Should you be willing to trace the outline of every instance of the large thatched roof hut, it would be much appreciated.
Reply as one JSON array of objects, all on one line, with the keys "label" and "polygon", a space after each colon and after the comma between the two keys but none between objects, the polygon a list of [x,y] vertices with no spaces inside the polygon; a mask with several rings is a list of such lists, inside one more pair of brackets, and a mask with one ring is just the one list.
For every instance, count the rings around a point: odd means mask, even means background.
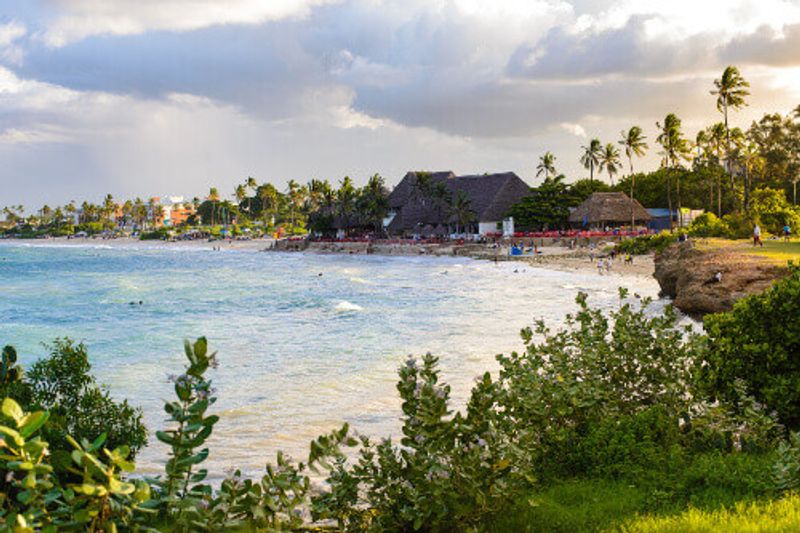
[{"label": "large thatched roof hut", "polygon": [[[469,208],[472,213],[472,222],[468,224],[470,232],[487,233],[495,232],[511,207],[530,194],[530,187],[513,172],[478,175],[456,176],[452,171],[424,173],[430,188],[434,189],[438,186],[451,198],[458,194],[462,194],[469,200]],[[418,178],[423,173],[417,172],[409,172],[394,189],[388,198],[392,216],[386,231],[393,235],[406,234],[439,235],[446,234],[456,225],[452,215],[448,213],[446,202],[437,198],[435,194],[426,194],[418,188]]]},{"label": "large thatched roof hut", "polygon": [[597,226],[629,224],[633,221],[643,224],[651,220],[651,216],[640,203],[621,192],[595,192],[575,209],[569,216],[569,223],[574,226]]}]

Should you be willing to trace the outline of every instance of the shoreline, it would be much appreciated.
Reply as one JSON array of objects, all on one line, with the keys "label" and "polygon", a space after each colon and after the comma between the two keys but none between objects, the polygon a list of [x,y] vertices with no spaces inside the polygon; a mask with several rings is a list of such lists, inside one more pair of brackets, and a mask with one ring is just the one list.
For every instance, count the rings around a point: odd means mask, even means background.
[{"label": "shoreline", "polygon": [[[298,243],[296,247],[289,241],[277,241],[270,239],[220,241],[194,240],[180,241],[142,240],[122,237],[113,239],[73,238],[58,237],[49,239],[0,239],[0,247],[4,242],[34,247],[50,247],[54,248],[79,247],[119,249],[207,251],[279,252],[295,253],[300,252],[324,255],[328,254],[421,257],[463,257],[481,261],[514,262],[530,267],[564,272],[597,273],[596,262],[589,260],[589,250],[585,248],[571,249],[561,246],[548,246],[538,247],[541,253],[536,256],[508,256],[504,247],[500,249],[481,244],[468,244],[462,245],[442,244],[326,243]],[[634,263],[628,266],[621,260],[614,261],[611,272],[602,275],[630,276],[654,278],[655,267],[653,254],[634,256]]]}]

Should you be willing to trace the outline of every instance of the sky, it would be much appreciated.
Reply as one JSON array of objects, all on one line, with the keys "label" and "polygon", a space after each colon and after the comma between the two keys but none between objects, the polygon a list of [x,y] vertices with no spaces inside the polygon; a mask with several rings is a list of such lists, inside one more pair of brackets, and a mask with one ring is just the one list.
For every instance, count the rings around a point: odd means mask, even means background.
[{"label": "sky", "polygon": [[[579,164],[580,148],[593,138],[616,143],[622,130],[640,124],[653,146],[657,121],[672,111],[681,118],[688,135],[721,118],[710,90],[726,65],[736,64],[752,86],[749,106],[731,115],[731,124],[744,127],[768,111],[786,113],[800,104],[800,0],[653,1],[637,0],[0,0],[0,204],[51,205],[73,200],[177,195],[202,196],[214,185],[227,195],[248,176],[283,187],[288,180],[328,179],[335,183],[348,174],[359,185],[377,171],[393,186],[408,169],[452,170],[458,174],[513,171],[534,186],[537,158],[548,149],[556,155],[556,168],[572,181],[588,174]],[[634,165],[640,170],[656,169],[658,157],[655,149]]]}]

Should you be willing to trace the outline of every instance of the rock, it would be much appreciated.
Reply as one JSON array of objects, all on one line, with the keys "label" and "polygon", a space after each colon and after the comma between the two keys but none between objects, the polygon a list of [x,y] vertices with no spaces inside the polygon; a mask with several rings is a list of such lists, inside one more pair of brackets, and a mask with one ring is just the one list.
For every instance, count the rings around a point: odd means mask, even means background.
[{"label": "rock", "polygon": [[[746,254],[736,250],[732,247],[726,247],[704,250],[697,247],[696,241],[690,240],[670,247],[656,255],[654,275],[661,287],[661,295],[672,298],[676,308],[693,317],[701,317],[706,314],[711,313],[730,311],[737,300],[748,295],[758,293],[770,286],[774,281],[788,275],[787,267],[774,264],[765,258]],[[722,274],[721,281],[717,282],[713,278],[718,272]]]}]

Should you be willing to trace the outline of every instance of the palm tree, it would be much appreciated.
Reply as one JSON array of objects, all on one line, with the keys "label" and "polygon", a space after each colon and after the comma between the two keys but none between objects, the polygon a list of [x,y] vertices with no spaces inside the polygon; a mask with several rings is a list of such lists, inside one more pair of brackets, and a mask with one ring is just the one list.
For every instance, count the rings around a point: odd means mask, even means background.
[{"label": "palm tree", "polygon": [[[670,218],[672,213],[671,194],[669,176],[672,170],[681,167],[680,161],[688,158],[690,151],[689,145],[681,131],[681,121],[674,113],[670,113],[665,118],[663,124],[657,122],[656,124],[660,131],[657,141],[662,146],[662,167],[666,168],[668,173],[667,189],[668,195],[668,206],[670,213]],[[682,226],[681,202],[680,189],[680,175],[676,176],[676,184],[679,219],[679,225]]]},{"label": "palm tree", "polygon": [[247,196],[246,186],[244,184],[240,184],[236,186],[234,193],[234,197],[236,198],[238,204],[241,205],[241,204]]},{"label": "palm tree", "polygon": [[717,96],[716,106],[719,111],[723,113],[724,117],[724,124],[726,135],[726,151],[725,168],[730,177],[732,191],[734,186],[733,177],[730,166],[731,144],[731,132],[729,127],[728,114],[729,108],[737,110],[746,105],[745,98],[751,94],[747,89],[750,85],[741,75],[737,67],[730,65],[723,71],[721,78],[714,80],[715,89],[709,93]]},{"label": "palm tree", "polygon": [[461,227],[465,228],[469,224],[475,220],[475,214],[471,205],[471,200],[468,194],[464,190],[459,190],[452,199],[450,207],[451,217],[456,221],[456,233],[461,233]]},{"label": "palm tree", "polygon": [[[256,179],[251,176],[248,176],[245,182],[246,187],[252,191],[254,196],[257,190],[258,186]],[[249,214],[252,218],[252,197],[248,197],[248,205],[247,209]]]},{"label": "palm tree", "polygon": [[299,185],[296,181],[292,179],[287,183],[287,191],[289,203],[291,232],[295,232],[295,217],[297,210],[301,208],[305,197],[305,188]]},{"label": "palm tree", "polygon": [[214,226],[215,224],[216,207],[219,200],[219,195],[217,187],[212,187],[209,189],[208,200],[212,202],[211,225]]},{"label": "palm tree", "polygon": [[599,171],[601,172],[605,169],[608,173],[612,187],[614,184],[614,180],[613,176],[619,171],[620,164],[619,151],[612,143],[607,143],[600,155],[600,160]]},{"label": "palm tree", "polygon": [[[274,225],[278,206],[280,193],[270,182],[262,185],[258,187],[257,195],[261,201],[261,214],[266,225]],[[268,222],[267,215],[270,214],[270,218]]]},{"label": "palm tree", "polygon": [[539,158],[539,163],[536,168],[537,169],[536,176],[538,178],[543,173],[546,180],[550,175],[556,175],[556,170],[554,164],[556,158],[552,152],[548,151]]},{"label": "palm tree", "polygon": [[336,196],[337,210],[345,229],[349,227],[352,221],[356,208],[356,204],[358,192],[354,186],[352,180],[349,176],[345,176],[340,182],[340,186],[336,192]]},{"label": "palm tree", "polygon": [[594,170],[599,164],[602,147],[600,140],[595,138],[591,140],[588,146],[581,146],[583,152],[580,159],[581,164],[587,169],[590,170],[590,182],[593,182],[593,176]]},{"label": "palm tree", "polygon": [[631,181],[630,197],[631,199],[631,227],[635,226],[634,209],[635,176],[632,161],[634,155],[638,157],[643,157],[649,148],[648,144],[645,141],[646,137],[643,134],[642,129],[638,126],[632,126],[626,133],[623,129],[621,133],[621,140],[617,143],[623,146],[625,154],[629,162]]},{"label": "palm tree", "polygon": [[377,233],[382,233],[383,227],[383,220],[389,211],[388,194],[383,178],[378,174],[373,174],[360,192],[358,203],[361,217],[367,225],[372,225]]},{"label": "palm tree", "polygon": [[764,163],[764,159],[761,155],[756,144],[752,142],[750,142],[736,150],[736,159],[740,162],[744,175],[744,208],[746,213],[749,213],[749,208],[750,186],[753,174],[761,169]]}]

